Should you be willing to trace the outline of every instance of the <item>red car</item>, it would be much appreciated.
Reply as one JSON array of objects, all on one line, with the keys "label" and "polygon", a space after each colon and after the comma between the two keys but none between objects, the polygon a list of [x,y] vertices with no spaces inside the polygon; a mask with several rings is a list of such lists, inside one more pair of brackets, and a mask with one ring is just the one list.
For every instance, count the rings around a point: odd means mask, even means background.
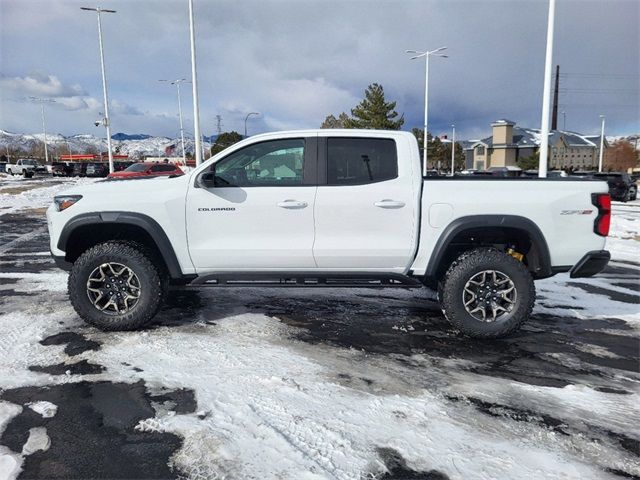
[{"label": "red car", "polygon": [[156,163],[145,162],[141,163],[135,163],[124,170],[108,174],[108,178],[115,178],[119,179],[145,177],[158,176],[181,175],[185,173],[177,166],[170,163]]}]

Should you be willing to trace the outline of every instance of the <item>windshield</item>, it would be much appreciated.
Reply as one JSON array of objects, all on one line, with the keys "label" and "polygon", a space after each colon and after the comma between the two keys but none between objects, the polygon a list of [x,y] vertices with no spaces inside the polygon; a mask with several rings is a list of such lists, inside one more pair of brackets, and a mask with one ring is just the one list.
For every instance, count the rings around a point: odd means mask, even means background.
[{"label": "windshield", "polygon": [[137,163],[139,164],[134,164],[125,169],[124,171],[129,172],[143,172],[147,170],[149,166],[143,163]]},{"label": "windshield", "polygon": [[34,160],[22,160],[22,164],[25,165],[31,165],[36,166],[38,165],[36,161]]}]

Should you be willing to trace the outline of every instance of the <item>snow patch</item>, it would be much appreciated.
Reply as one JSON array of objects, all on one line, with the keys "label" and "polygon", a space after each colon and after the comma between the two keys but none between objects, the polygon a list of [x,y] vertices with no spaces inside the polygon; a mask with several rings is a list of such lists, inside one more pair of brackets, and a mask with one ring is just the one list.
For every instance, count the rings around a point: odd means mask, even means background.
[{"label": "snow patch", "polygon": [[37,451],[45,451],[49,449],[51,442],[49,437],[46,432],[46,428],[42,427],[34,427],[29,430],[29,436],[27,441],[24,445],[22,449],[22,455],[25,456],[31,455]]},{"label": "snow patch", "polygon": [[44,418],[50,418],[56,415],[58,407],[54,404],[50,402],[46,401],[40,401],[36,402],[28,403],[27,406],[34,411],[39,414]]}]

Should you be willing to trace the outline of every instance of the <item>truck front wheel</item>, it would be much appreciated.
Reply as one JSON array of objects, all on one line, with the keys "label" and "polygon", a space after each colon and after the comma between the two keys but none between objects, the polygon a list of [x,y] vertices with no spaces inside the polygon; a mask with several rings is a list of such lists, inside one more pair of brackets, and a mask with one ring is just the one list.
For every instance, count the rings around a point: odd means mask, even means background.
[{"label": "truck front wheel", "polygon": [[465,252],[450,266],[440,287],[440,301],[443,312],[450,323],[462,332],[470,336],[480,338],[498,338],[516,331],[528,318],[532,310],[535,299],[535,289],[533,279],[523,263],[505,253],[493,248],[479,248]]},{"label": "truck front wheel", "polygon": [[168,283],[162,270],[153,263],[152,256],[141,246],[125,242],[107,242],[95,246],[86,251],[75,261],[68,280],[68,289],[71,302],[78,315],[87,322],[103,330],[134,330],[142,327],[151,321],[160,308]]}]

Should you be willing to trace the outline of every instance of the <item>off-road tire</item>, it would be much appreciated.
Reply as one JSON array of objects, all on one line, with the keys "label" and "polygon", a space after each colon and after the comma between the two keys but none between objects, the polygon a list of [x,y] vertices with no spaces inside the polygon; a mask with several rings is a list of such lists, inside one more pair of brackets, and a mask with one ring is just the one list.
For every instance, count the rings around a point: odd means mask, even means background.
[{"label": "off-road tire", "polygon": [[[68,291],[71,302],[78,315],[88,323],[102,330],[108,331],[121,330],[135,330],[147,325],[154,317],[161,306],[168,287],[168,277],[163,266],[159,266],[153,255],[141,245],[132,242],[122,241],[111,241],[94,246],[83,253],[74,263],[68,281]],[[118,263],[126,266],[133,271],[140,281],[140,295],[137,303],[128,312],[121,314],[107,314],[98,310],[91,301],[87,292],[87,284],[89,277],[94,270],[102,264],[112,262]]]},{"label": "off-road tire", "polygon": [[[511,256],[494,248],[477,248],[463,253],[450,265],[439,287],[439,298],[443,312],[448,321],[456,328],[466,335],[477,338],[499,338],[510,334],[517,330],[530,316],[535,300],[535,288],[532,276],[523,263]],[[484,322],[473,317],[464,306],[463,293],[465,285],[475,274],[487,270],[495,270],[503,273],[513,282],[517,295],[512,311],[499,316],[492,322]]]}]

